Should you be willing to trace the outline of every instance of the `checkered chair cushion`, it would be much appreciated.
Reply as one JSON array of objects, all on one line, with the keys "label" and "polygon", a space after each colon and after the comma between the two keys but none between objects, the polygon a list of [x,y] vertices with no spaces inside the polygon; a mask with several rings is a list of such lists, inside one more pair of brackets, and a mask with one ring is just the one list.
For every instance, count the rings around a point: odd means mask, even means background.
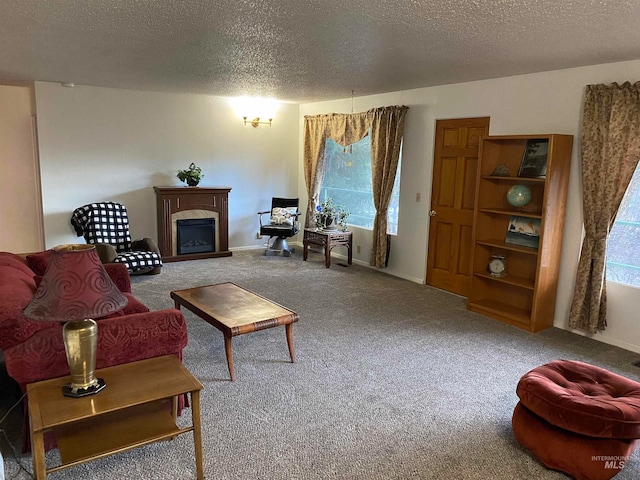
[{"label": "checkered chair cushion", "polygon": [[127,252],[119,253],[113,263],[124,263],[130,272],[134,272],[151,268],[154,268],[163,264],[158,254],[154,252]]},{"label": "checkered chair cushion", "polygon": [[85,205],[74,210],[70,221],[78,237],[83,236],[88,244],[106,243],[111,245],[115,248],[118,255],[114,262],[125,264],[130,273],[162,266],[162,260],[158,253],[149,251],[141,252],[132,250],[132,241],[129,229],[128,215],[125,205],[113,202],[99,202]]}]

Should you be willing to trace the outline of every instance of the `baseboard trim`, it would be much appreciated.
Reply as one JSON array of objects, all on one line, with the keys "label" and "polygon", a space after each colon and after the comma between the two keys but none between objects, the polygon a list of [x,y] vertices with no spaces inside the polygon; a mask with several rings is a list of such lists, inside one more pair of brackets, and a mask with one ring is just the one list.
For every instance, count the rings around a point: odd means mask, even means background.
[{"label": "baseboard trim", "polygon": [[240,251],[261,250],[265,250],[267,246],[263,245],[258,245],[260,246],[250,246],[234,247],[228,249],[231,251]]},{"label": "baseboard trim", "polygon": [[640,353],[640,347],[637,345],[631,344],[624,341],[618,339],[599,336],[596,339],[596,335],[591,334],[582,330],[574,329],[563,326],[558,325],[554,325],[554,327],[582,336],[589,338],[596,341],[617,347],[636,353]]},{"label": "baseboard trim", "polygon": [[[383,269],[377,269],[371,266],[368,262],[354,258],[352,258],[352,263],[361,266],[373,269],[385,274],[389,275],[419,284],[425,284],[425,280],[420,278],[403,275],[397,273],[391,270]],[[229,248],[230,251],[245,251],[266,249],[266,245],[262,245],[260,246],[246,246]],[[332,252],[331,257],[342,261],[348,261],[348,256],[338,253]],[[297,242],[289,242],[289,245],[293,246],[301,252],[303,248],[303,243],[295,241]],[[318,249],[309,248],[316,253],[322,253],[322,248],[318,246]]]}]

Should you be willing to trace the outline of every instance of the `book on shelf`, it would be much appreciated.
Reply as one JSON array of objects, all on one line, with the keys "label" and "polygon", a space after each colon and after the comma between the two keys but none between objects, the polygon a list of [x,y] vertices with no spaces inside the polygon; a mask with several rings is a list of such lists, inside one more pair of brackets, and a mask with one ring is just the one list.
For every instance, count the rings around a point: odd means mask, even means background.
[{"label": "book on shelf", "polygon": [[541,220],[539,219],[517,216],[511,216],[510,219],[504,243],[535,248],[539,247]]}]

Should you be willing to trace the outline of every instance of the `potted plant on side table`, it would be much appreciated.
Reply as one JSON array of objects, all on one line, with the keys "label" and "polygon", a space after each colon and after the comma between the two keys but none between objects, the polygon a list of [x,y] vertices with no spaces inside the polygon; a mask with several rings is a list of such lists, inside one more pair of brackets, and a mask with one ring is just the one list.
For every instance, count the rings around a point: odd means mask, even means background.
[{"label": "potted plant on side table", "polygon": [[341,231],[346,231],[347,227],[347,220],[350,213],[344,209],[344,207],[335,205],[332,198],[328,197],[321,204],[316,207],[316,211],[314,213],[314,219],[315,225],[318,230],[329,231],[333,231],[337,230],[339,225]]},{"label": "potted plant on side table", "polygon": [[177,176],[181,182],[186,182],[188,186],[193,187],[197,186],[201,180],[204,176],[200,167],[196,166],[192,161],[188,169],[179,170]]}]

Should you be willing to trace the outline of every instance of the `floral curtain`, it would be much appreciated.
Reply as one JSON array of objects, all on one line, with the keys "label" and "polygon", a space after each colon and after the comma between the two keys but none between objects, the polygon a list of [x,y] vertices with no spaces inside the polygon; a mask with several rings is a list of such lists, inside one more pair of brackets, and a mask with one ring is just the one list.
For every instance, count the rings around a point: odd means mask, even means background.
[{"label": "floral curtain", "polygon": [[304,121],[304,129],[303,138],[304,150],[303,154],[304,164],[304,174],[308,197],[308,201],[306,211],[305,228],[310,228],[314,210],[318,202],[318,198],[325,167],[326,121],[325,116],[319,115],[314,117],[305,116]]},{"label": "floral curtain", "polygon": [[313,213],[318,202],[318,198],[325,169],[325,147],[327,138],[331,138],[339,144],[346,147],[362,139],[368,134],[369,124],[366,112],[356,114],[327,114],[304,117],[304,172],[308,198],[305,227],[310,227],[313,217]]},{"label": "floral curtain", "polygon": [[583,109],[582,142],[583,207],[585,232],[577,272],[575,289],[570,312],[569,326],[595,333],[606,328],[606,254],[607,240],[618,209],[640,158],[640,81],[633,84],[627,82],[622,85],[587,85]]},{"label": "floral curtain", "polygon": [[309,228],[317,203],[325,168],[325,145],[328,137],[345,147],[363,139],[371,130],[371,154],[373,191],[376,214],[374,222],[372,254],[370,264],[382,269],[386,264],[387,246],[386,228],[387,224],[387,212],[398,164],[400,147],[403,134],[404,119],[408,106],[390,106],[353,114],[332,114],[304,116],[304,172],[308,198],[305,226]]},{"label": "floral curtain", "polygon": [[373,242],[370,259],[370,265],[383,269],[386,265],[388,251],[387,246],[387,215],[396,175],[403,135],[405,115],[409,107],[403,106],[394,106],[376,109],[369,112],[371,119],[371,153],[373,198],[376,211],[373,229]]}]

